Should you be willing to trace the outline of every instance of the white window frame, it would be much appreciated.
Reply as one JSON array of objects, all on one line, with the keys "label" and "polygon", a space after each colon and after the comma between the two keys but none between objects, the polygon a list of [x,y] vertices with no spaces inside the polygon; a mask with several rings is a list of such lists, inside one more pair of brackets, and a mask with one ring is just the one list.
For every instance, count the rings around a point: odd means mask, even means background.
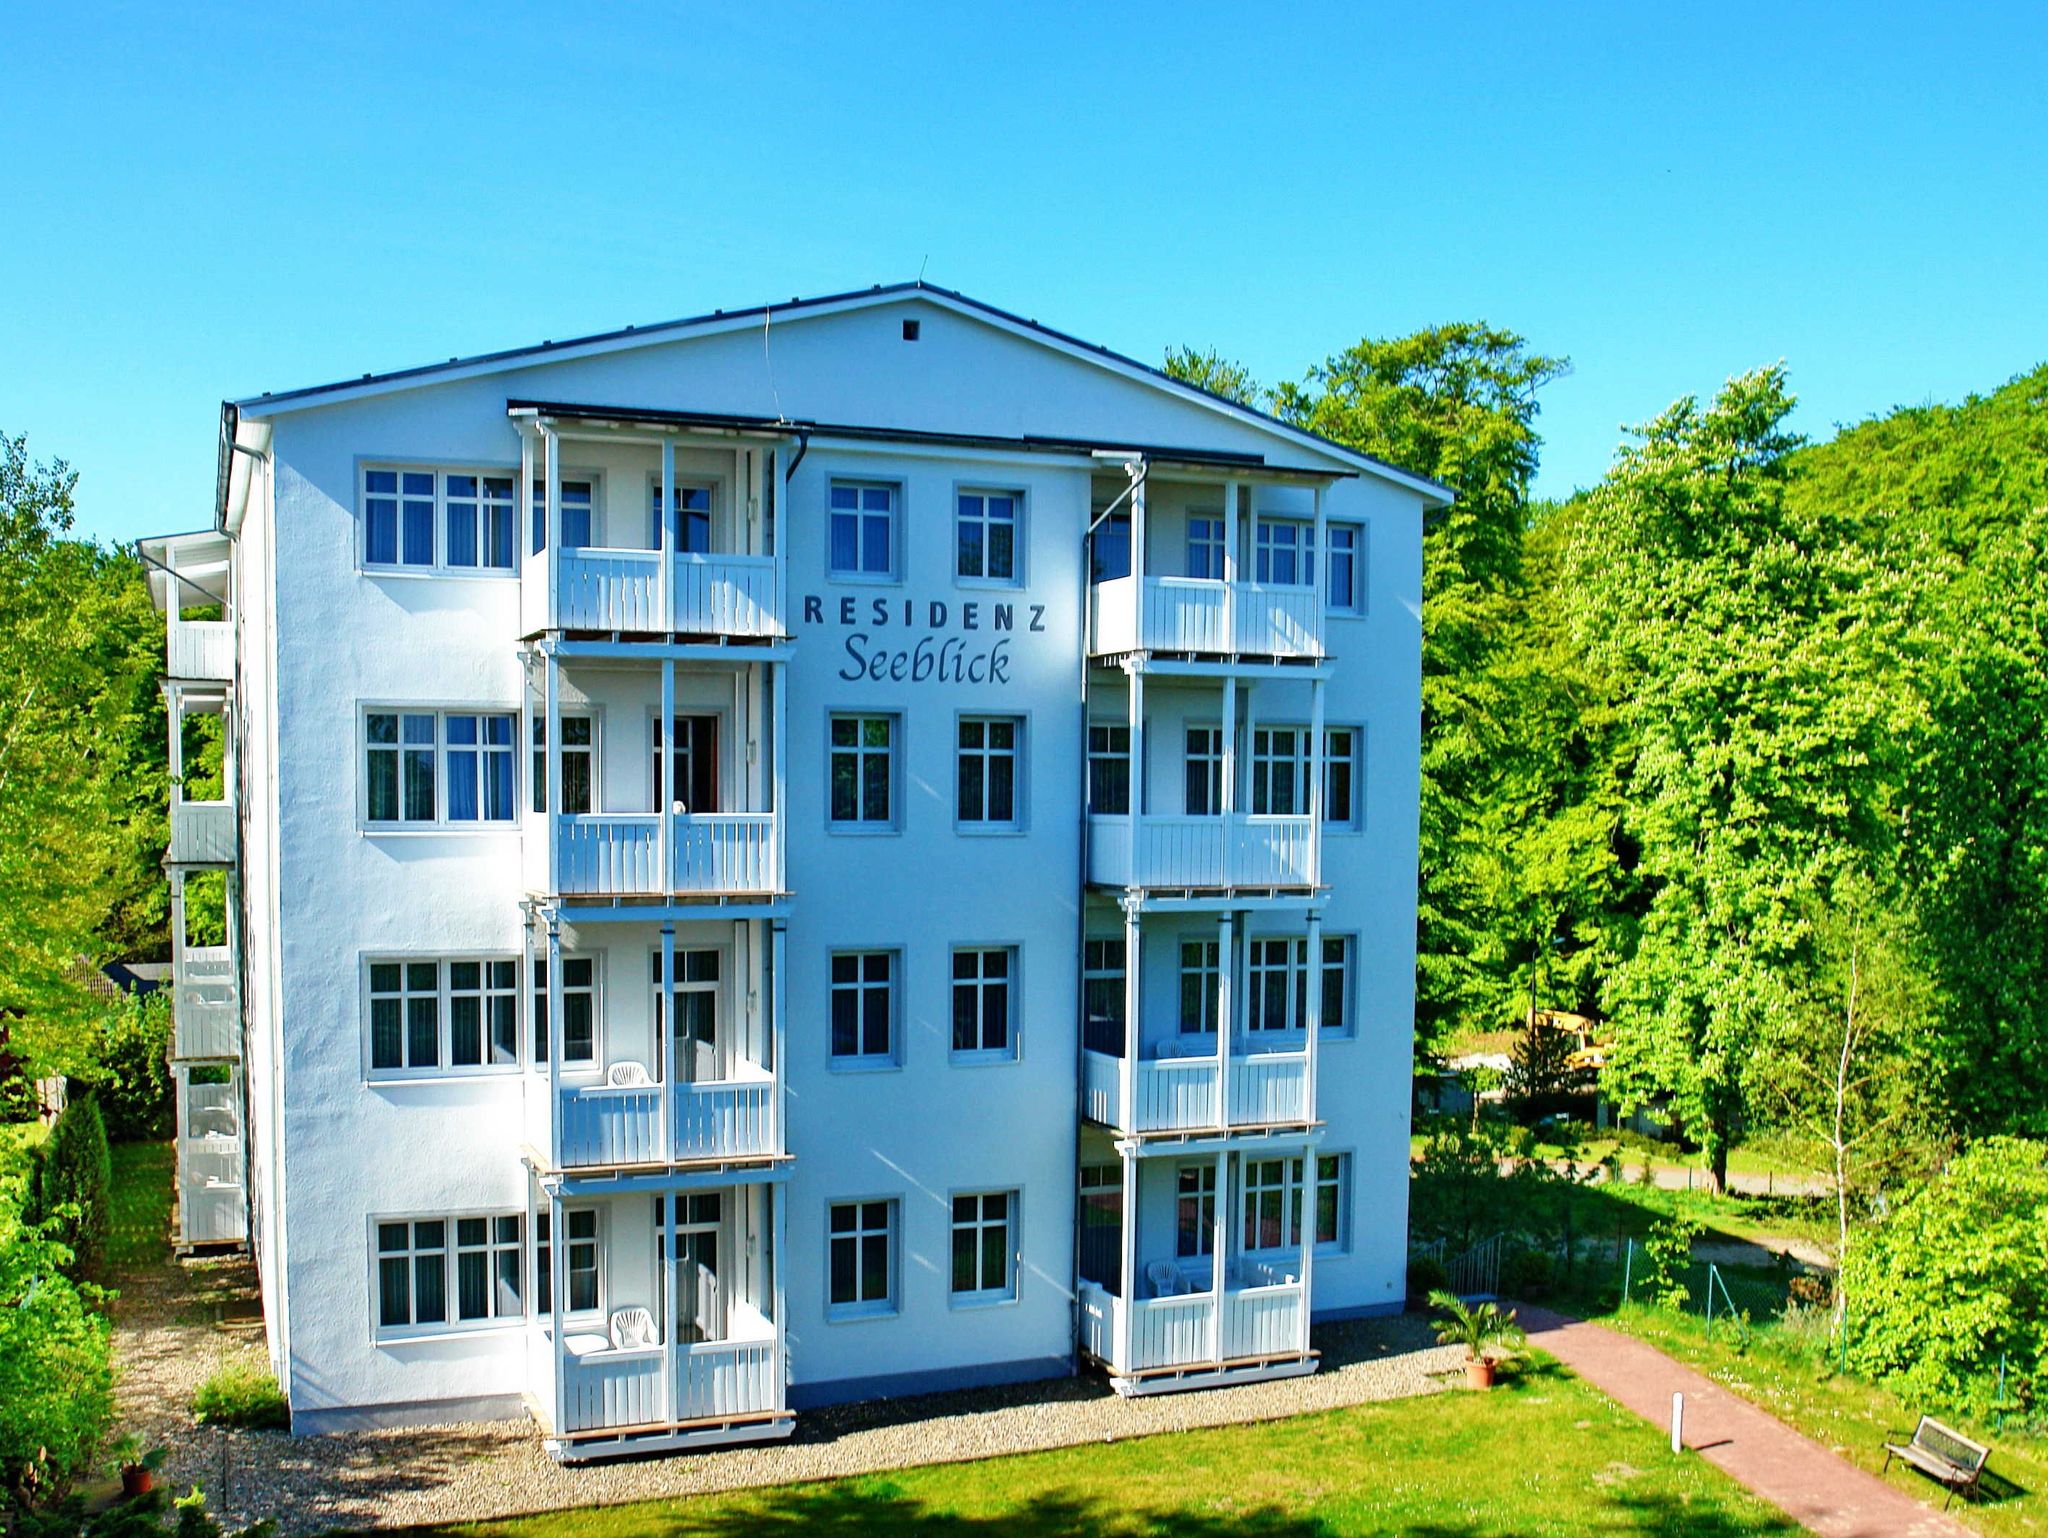
[{"label": "white window frame", "polygon": [[[1316,1162],[1316,1177],[1310,1185],[1305,1223],[1314,1230],[1315,1253],[1319,1256],[1348,1254],[1352,1245],[1351,1207],[1355,1161],[1350,1150],[1315,1149],[1310,1155]],[[1320,1196],[1325,1186],[1334,1186],[1336,1193],[1336,1235],[1325,1240],[1318,1231]],[[1325,1160],[1336,1164],[1335,1174],[1326,1176],[1322,1167]]]},{"label": "white window frame", "polygon": [[[1015,944],[956,945],[949,950],[947,1015],[949,1055],[955,1063],[1013,1062],[1021,1058],[1021,948]],[[957,1039],[957,1013],[963,988],[972,993],[975,1004],[975,1046],[961,1047]],[[1000,991],[1003,1003],[1004,1042],[997,1046],[985,1045],[985,1025],[988,995]],[[1002,957],[1002,976],[992,976],[987,969],[990,957]],[[962,960],[975,957],[972,976],[963,977],[960,971]]]},{"label": "white window frame", "polygon": [[[1021,489],[965,483],[954,488],[953,552],[952,565],[954,580],[960,586],[1011,589],[1025,586],[1026,493]],[[1010,574],[1000,576],[990,571],[991,531],[1005,522],[989,515],[987,509],[990,499],[1008,499],[1013,505],[1008,525],[1011,535]],[[978,525],[981,533],[982,572],[962,572],[963,534],[969,525]],[[971,501],[979,504],[972,513],[966,505]]]},{"label": "white window frame", "polygon": [[[947,1271],[949,1299],[953,1307],[970,1308],[1014,1303],[1018,1296],[1017,1282],[1021,1245],[1021,1192],[1015,1188],[991,1190],[962,1190],[949,1193]],[[996,1286],[988,1286],[983,1266],[985,1237],[999,1228],[1003,1234],[1002,1277]],[[985,1285],[961,1290],[956,1284],[957,1250],[962,1233],[972,1235],[974,1279]],[[992,1199],[1003,1202],[1003,1216],[999,1219],[989,1219],[987,1205]],[[971,1214],[963,1219],[959,1203],[974,1203]]]},{"label": "white window frame", "polygon": [[[1323,988],[1331,965],[1327,956],[1333,945],[1344,948],[1339,964],[1345,1009],[1343,1017],[1335,1023],[1319,1018],[1319,1031],[1332,1036],[1353,1035],[1356,1003],[1357,936],[1349,932],[1322,934],[1323,955],[1312,970],[1308,965],[1306,934],[1255,934],[1248,939],[1244,1018],[1246,1034],[1260,1040],[1306,1031],[1307,988]],[[1284,972],[1286,981],[1282,1023],[1258,1023],[1264,1020],[1264,983],[1268,978]],[[1285,961],[1273,960],[1276,949]]]},{"label": "white window frame", "polygon": [[[901,949],[885,947],[839,947],[828,951],[826,1041],[828,1066],[835,1071],[871,1071],[901,1067],[902,1010],[904,958]],[[888,1040],[887,1049],[881,1053],[859,1052],[842,1055],[835,1050],[834,1033],[838,999],[844,993],[855,998],[857,1041],[865,1041],[865,997],[879,986],[866,976],[867,962],[874,957],[887,961],[888,977],[881,986],[885,994]],[[853,980],[841,983],[835,976],[839,960],[854,960],[857,974]]]},{"label": "white window frame", "polygon": [[[360,461],[357,476],[357,561],[360,572],[382,576],[399,575],[496,579],[519,577],[522,534],[518,526],[518,465],[437,465],[391,460]],[[449,559],[449,480],[454,477],[474,478],[477,482],[477,564],[457,565]],[[509,499],[500,506],[510,531],[510,561],[506,565],[484,564],[486,508],[494,504],[484,496],[486,481],[507,483]],[[432,508],[428,558],[425,562],[404,561],[405,504],[430,500]],[[370,557],[371,500],[393,502],[394,532],[400,560],[376,561]],[[432,487],[426,494],[406,492],[406,476],[428,477]],[[396,478],[390,492],[371,488],[372,475],[390,475]]]},{"label": "white window frame", "polygon": [[[898,1195],[874,1195],[828,1200],[825,1212],[825,1272],[823,1293],[826,1317],[832,1323],[897,1316],[900,1311],[902,1233],[902,1201]],[[885,1240],[887,1289],[880,1298],[860,1298],[864,1241],[877,1235]],[[832,1294],[834,1241],[852,1241],[855,1257],[854,1276],[856,1297],[848,1301],[835,1301]],[[835,1231],[833,1214],[843,1208],[854,1209],[854,1227],[843,1232]],[[881,1227],[869,1227],[867,1207],[881,1206],[885,1214]]]},{"label": "white window frame", "polygon": [[[1191,721],[1183,725],[1183,766],[1182,783],[1183,815],[1192,816],[1222,816],[1222,780],[1226,746],[1220,724]],[[1188,791],[1196,772],[1201,774],[1206,797],[1210,804],[1205,811],[1194,810]]]},{"label": "white window frame", "polygon": [[[606,1208],[595,1204],[578,1204],[563,1206],[563,1236],[561,1240],[565,1247],[562,1277],[564,1292],[562,1312],[565,1319],[603,1319],[607,1310],[608,1288],[608,1226]],[[592,1306],[579,1308],[573,1306],[571,1286],[576,1247],[591,1245],[594,1299]],[[574,1233],[575,1221],[586,1215],[591,1218],[591,1234],[580,1236]]]},{"label": "white window frame", "polygon": [[[1222,508],[1212,509],[1191,508],[1187,510],[1185,522],[1184,561],[1187,576],[1192,579],[1222,581],[1226,568],[1227,537]],[[1213,571],[1199,572],[1194,568],[1199,564],[1213,567]],[[1198,550],[1204,553],[1204,560],[1198,564],[1196,557]]]},{"label": "white window frame", "polygon": [[[514,1328],[523,1325],[530,1313],[526,1289],[524,1212],[497,1210],[466,1210],[452,1213],[372,1214],[367,1225],[369,1316],[373,1341],[382,1344]],[[487,1313],[472,1319],[460,1318],[460,1256],[480,1249],[487,1259]],[[408,1323],[388,1326],[384,1321],[382,1277],[386,1260],[402,1260],[406,1270]],[[442,1319],[420,1321],[418,1261],[436,1255],[442,1259]],[[513,1274],[518,1280],[518,1312],[503,1311],[497,1307],[497,1260],[508,1249],[516,1256]],[[458,1237],[461,1222],[480,1220],[487,1224],[484,1246],[463,1246]],[[437,1247],[419,1247],[417,1225],[442,1224],[442,1243]],[[398,1226],[407,1230],[403,1249],[385,1250],[383,1229]],[[498,1239],[498,1222],[503,1218],[515,1221],[517,1237],[508,1243]]]},{"label": "white window frame", "polygon": [[[1129,1030],[1129,1020],[1122,1018],[1126,1011],[1126,973],[1128,965],[1128,944],[1123,934],[1088,934],[1083,940],[1083,1018],[1084,1046],[1089,1021],[1086,1013],[1090,983],[1113,983],[1114,987],[1106,991],[1114,1001],[1120,1032]],[[1117,959],[1112,967],[1109,963],[1112,946]],[[1098,949],[1098,955],[1091,957],[1090,952]]]},{"label": "white window frame", "polygon": [[[1251,733],[1249,808],[1252,816],[1303,817],[1309,816],[1309,728],[1300,724],[1281,722],[1258,722]],[[1274,811],[1274,786],[1284,778],[1293,806],[1287,811]],[[1284,752],[1277,745],[1284,738],[1292,747]]]},{"label": "white window frame", "polygon": [[[1256,583],[1263,587],[1288,588],[1314,588],[1316,575],[1313,522],[1293,517],[1260,514],[1256,523],[1253,570]],[[1294,578],[1280,581],[1272,575],[1284,559],[1292,563]],[[1278,537],[1283,530],[1292,535],[1288,541]]]},{"label": "white window frame", "polygon": [[[1339,834],[1362,832],[1365,825],[1366,728],[1363,724],[1342,722],[1326,726],[1324,749],[1324,782],[1322,804],[1323,832]],[[1334,781],[1340,764],[1349,769],[1351,806],[1347,817],[1340,819],[1335,815]],[[1350,734],[1351,751],[1340,758],[1333,746],[1339,734]]]},{"label": "white window frame", "polygon": [[[869,836],[900,833],[903,801],[903,743],[906,729],[904,716],[900,711],[848,709],[828,711],[825,738],[825,795],[826,825],[828,833]],[[878,755],[884,759],[888,775],[888,816],[878,819],[859,817],[848,821],[835,818],[832,800],[834,771],[840,754],[852,754],[856,767],[856,803],[864,808],[865,772],[867,760]],[[865,739],[867,722],[881,721],[888,725],[889,743],[880,749],[866,745],[864,739],[844,748],[833,743],[834,727],[843,720],[856,723],[856,738]]]},{"label": "white window frame", "polygon": [[[1220,989],[1223,961],[1220,937],[1182,936],[1179,942],[1179,986],[1176,998],[1177,1031],[1181,1037],[1202,1036],[1213,1038],[1220,1021]],[[1200,1022],[1191,1027],[1188,1022],[1186,1007],[1188,982],[1192,977],[1202,984]],[[1199,952],[1190,966],[1190,951]]]},{"label": "white window frame", "polygon": [[[587,488],[590,514],[589,539],[583,544],[566,548],[576,550],[612,549],[601,536],[607,512],[602,474],[598,472],[564,466],[560,479],[566,500],[567,490],[573,487]],[[546,515],[547,476],[538,473],[533,480],[531,492],[533,532],[537,532]],[[549,528],[551,544],[534,549],[535,556],[552,546],[553,538],[559,531]]]},{"label": "white window frame", "polygon": [[[1361,617],[1369,613],[1367,579],[1369,574],[1368,523],[1361,520],[1332,520],[1327,523],[1325,559],[1329,566],[1325,582],[1326,606],[1329,613],[1342,616]],[[1340,557],[1339,540],[1344,533],[1351,537],[1351,547],[1347,553],[1352,569],[1352,596],[1348,603],[1339,601],[1336,595],[1335,568]]]},{"label": "white window frame", "polygon": [[[521,803],[519,711],[517,707],[380,704],[363,704],[358,711],[356,755],[359,827],[365,833],[381,835],[423,832],[475,834],[519,834]],[[405,765],[408,755],[424,751],[431,754],[434,778],[432,818],[371,819],[371,754],[388,752],[395,758],[397,802],[402,813],[405,805]],[[490,758],[501,757],[510,783],[510,812],[505,818],[452,819],[448,814],[451,756],[470,750],[478,755],[478,806],[481,814],[484,800],[485,766]],[[483,742],[481,728],[477,744],[451,744],[447,733],[451,719],[502,720],[508,724],[507,742],[501,745]],[[397,734],[393,743],[372,742],[370,736],[372,718],[395,717]],[[432,741],[423,745],[406,739],[410,722],[424,718],[432,720]]]},{"label": "white window frame", "polygon": [[[1093,815],[1119,816],[1128,814],[1132,789],[1129,727],[1127,722],[1090,721],[1087,730],[1087,780],[1088,812]],[[1121,765],[1123,773],[1123,795],[1119,806],[1105,806],[1096,804],[1097,770]]]},{"label": "white window frame", "polygon": [[[594,708],[586,710],[562,711],[560,717],[564,725],[563,761],[576,756],[587,757],[591,804],[586,813],[570,813],[566,815],[586,815],[598,812],[601,801],[603,736],[601,712]],[[534,809],[536,815],[545,815],[548,810],[543,799],[546,795],[546,714],[537,708],[532,715],[529,750],[531,768],[529,776],[530,804],[541,801]],[[590,742],[586,745],[569,743],[567,727],[574,720],[588,723]]]},{"label": "white window frame", "polygon": [[[380,1082],[517,1074],[526,1059],[522,1007],[523,970],[518,954],[494,953],[410,954],[372,953],[362,956],[359,971],[365,1080]],[[410,1056],[410,1006],[413,1000],[433,997],[436,1011],[436,1063],[429,1065],[378,1066],[375,1061],[374,1017],[376,1003],[384,998],[398,1000],[401,1057]],[[454,1038],[453,1005],[458,992],[454,982],[454,967],[473,964],[480,968],[479,1010],[484,1062],[458,1065],[453,1060]],[[489,1058],[492,1037],[490,1000],[510,997],[515,1032],[514,1055],[509,1062],[492,1062]],[[395,992],[374,990],[375,968],[394,965],[400,969],[400,988]],[[431,994],[414,989],[410,969],[424,966],[435,968],[435,986]],[[510,966],[513,980],[507,987],[492,982],[491,968]]]},{"label": "white window frame", "polygon": [[[1323,957],[1317,970],[1315,985],[1323,990],[1323,1006],[1319,1012],[1319,1031],[1327,1036],[1350,1037],[1356,1034],[1358,935],[1350,932],[1333,933],[1325,931],[1322,936]],[[1340,952],[1334,968],[1339,977],[1341,1012],[1334,1022],[1328,1008],[1328,982],[1333,966],[1329,956],[1333,948]]]},{"label": "white window frame", "polygon": [[[954,782],[956,830],[964,834],[1001,834],[1022,832],[1027,826],[1027,754],[1028,720],[1021,714],[959,713],[955,719],[955,765]],[[1010,765],[1011,817],[1002,820],[987,815],[997,760],[1008,758]],[[961,793],[961,775],[969,760],[975,761],[984,816],[968,818]],[[992,746],[993,727],[1008,726],[1011,730],[1011,746],[1005,750]],[[980,728],[980,745],[970,747],[964,740],[970,727]]]},{"label": "white window frame", "polygon": [[[904,569],[904,488],[901,482],[851,476],[831,476],[827,484],[824,557],[828,581],[883,584],[900,583]],[[886,491],[890,505],[886,516],[890,559],[883,571],[864,570],[865,535],[872,511],[865,506],[866,492]],[[849,512],[855,519],[855,566],[844,570],[834,563],[834,527],[839,517]],[[855,493],[857,506],[851,510],[834,507],[835,494],[847,488]]]},{"label": "white window frame", "polygon": [[[1249,1258],[1298,1252],[1301,1237],[1302,1163],[1299,1155],[1261,1155],[1244,1157],[1239,1178],[1242,1253]],[[1254,1226],[1259,1220],[1257,1200],[1268,1193],[1278,1193],[1280,1208],[1280,1242],[1273,1244],[1254,1244]],[[1277,1181],[1264,1178],[1269,1165],[1279,1167]]]},{"label": "white window frame", "polygon": [[[720,550],[720,519],[725,481],[721,478],[699,473],[678,473],[671,483],[673,497],[678,498],[690,492],[704,492],[706,499],[707,536],[713,548],[705,552],[685,552],[678,541],[672,553],[693,559],[703,559],[718,555],[738,553]],[[662,548],[661,477],[657,472],[648,475],[649,549],[658,551]]]},{"label": "white window frame", "polygon": [[[561,951],[563,970],[562,995],[565,1003],[571,994],[587,994],[590,1000],[592,1047],[590,1058],[563,1059],[563,1074],[602,1073],[606,1063],[604,1021],[602,952]],[[536,1065],[547,1063],[552,1048],[547,1044],[554,1024],[542,1025],[542,1013],[547,1004],[546,955],[535,956],[527,969],[529,1037],[529,1050]],[[590,971],[589,984],[571,983],[568,976],[571,963],[588,962]]]},{"label": "white window frame", "polygon": [[[1174,1185],[1174,1219],[1176,1260],[1202,1259],[1212,1256],[1214,1249],[1216,1206],[1219,1197],[1214,1159],[1197,1160],[1176,1165]],[[1180,1215],[1182,1202],[1195,1201],[1200,1221],[1194,1249],[1182,1249]],[[1192,1175],[1193,1190],[1183,1189]]]}]

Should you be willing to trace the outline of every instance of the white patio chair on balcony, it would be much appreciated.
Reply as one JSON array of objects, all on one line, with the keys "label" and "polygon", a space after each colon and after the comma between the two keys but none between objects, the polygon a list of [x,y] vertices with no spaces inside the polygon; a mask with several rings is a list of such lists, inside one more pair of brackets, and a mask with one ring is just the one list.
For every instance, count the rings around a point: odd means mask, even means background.
[{"label": "white patio chair on balcony", "polygon": [[607,1085],[616,1088],[643,1088],[652,1087],[654,1082],[645,1066],[639,1062],[627,1060],[612,1064],[607,1071]]},{"label": "white patio chair on balcony", "polygon": [[610,1335],[613,1348],[622,1351],[650,1349],[660,1344],[651,1312],[646,1308],[637,1306],[613,1311],[610,1321]]},{"label": "white patio chair on balcony", "polygon": [[1154,1296],[1158,1298],[1171,1298],[1191,1291],[1180,1271],[1172,1262],[1163,1259],[1150,1262],[1146,1267],[1146,1277],[1152,1288]]}]

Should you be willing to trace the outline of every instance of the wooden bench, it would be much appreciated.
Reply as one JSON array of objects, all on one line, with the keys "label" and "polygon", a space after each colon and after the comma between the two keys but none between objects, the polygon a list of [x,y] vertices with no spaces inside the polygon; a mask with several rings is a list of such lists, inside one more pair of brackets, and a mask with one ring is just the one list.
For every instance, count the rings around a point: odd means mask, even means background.
[{"label": "wooden bench", "polygon": [[[1976,1495],[1991,1449],[1964,1436],[1931,1417],[1922,1415],[1908,1440],[1885,1442],[1886,1471],[1895,1456],[1947,1487],[1943,1510],[1947,1509],[1956,1492]],[[1904,1432],[1893,1431],[1892,1437],[1904,1436]]]}]

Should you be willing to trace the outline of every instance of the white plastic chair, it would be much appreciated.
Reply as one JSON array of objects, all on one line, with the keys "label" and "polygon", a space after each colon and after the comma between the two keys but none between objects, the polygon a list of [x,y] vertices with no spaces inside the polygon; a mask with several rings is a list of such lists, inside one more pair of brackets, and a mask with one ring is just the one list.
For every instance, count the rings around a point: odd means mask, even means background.
[{"label": "white plastic chair", "polygon": [[613,1311],[610,1321],[610,1335],[613,1347],[621,1351],[652,1348],[659,1344],[651,1312],[646,1308],[637,1306]]},{"label": "white plastic chair", "polygon": [[1161,1259],[1147,1263],[1145,1274],[1155,1297],[1169,1298],[1177,1295],[1181,1288],[1181,1278],[1177,1267],[1172,1262]]},{"label": "white plastic chair", "polygon": [[607,1085],[617,1088],[639,1088],[652,1087],[653,1081],[645,1066],[639,1062],[627,1060],[612,1064],[607,1071]]}]

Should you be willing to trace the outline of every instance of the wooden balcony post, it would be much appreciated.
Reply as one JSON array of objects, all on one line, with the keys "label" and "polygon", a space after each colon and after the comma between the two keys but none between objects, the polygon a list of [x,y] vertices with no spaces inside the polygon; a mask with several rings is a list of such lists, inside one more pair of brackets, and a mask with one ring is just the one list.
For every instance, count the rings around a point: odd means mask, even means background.
[{"label": "wooden balcony post", "polygon": [[1230,1093],[1230,1041],[1234,1022],[1235,1004],[1232,972],[1234,959],[1234,914],[1226,909],[1218,918],[1217,1034],[1217,1105],[1216,1124],[1220,1130],[1227,1130],[1231,1122]]},{"label": "wooden balcony post", "polygon": [[1300,1296],[1299,1349],[1304,1356],[1310,1351],[1312,1303],[1312,1274],[1315,1248],[1317,1149],[1315,1143],[1304,1144],[1301,1158],[1302,1174],[1299,1196],[1302,1210],[1299,1240],[1299,1276]]},{"label": "wooden balcony post", "polygon": [[776,1394],[774,1408],[779,1411],[786,1409],[788,1380],[786,1315],[787,1307],[784,1282],[787,1218],[786,1187],[771,1183],[762,1187],[771,1206],[772,1230],[770,1269],[772,1279],[776,1361],[775,1372]]},{"label": "wooden balcony post", "polygon": [[1305,995],[1304,1004],[1305,1054],[1303,1092],[1304,1118],[1312,1123],[1316,1118],[1316,1101],[1322,998],[1322,917],[1319,911],[1310,910],[1306,923],[1304,982]]},{"label": "wooden balcony post", "polygon": [[787,590],[788,566],[786,551],[785,524],[788,489],[784,462],[788,452],[786,441],[775,448],[768,484],[770,519],[767,525],[768,551],[774,558],[774,592],[776,631],[786,636],[790,631]]},{"label": "wooden balcony post", "polygon": [[1307,875],[1311,886],[1321,885],[1322,826],[1326,767],[1325,680],[1318,676],[1311,684],[1311,716],[1309,732],[1308,783],[1309,842]]},{"label": "wooden balcony post", "polygon": [[[558,1171],[562,1166],[562,1126],[564,1110],[561,1098],[561,1076],[564,1045],[562,956],[559,915],[551,909],[546,917],[546,982],[548,1002],[550,1167]],[[559,1324],[560,1289],[554,1293]],[[560,1236],[557,1232],[556,1247],[559,1255]]]},{"label": "wooden balcony post", "polygon": [[1226,1251],[1228,1238],[1229,1188],[1229,1156],[1227,1150],[1219,1149],[1213,1157],[1214,1198],[1211,1241],[1213,1302],[1209,1350],[1209,1359],[1220,1367],[1224,1359],[1224,1313],[1227,1298],[1226,1277]]},{"label": "wooden balcony post", "polygon": [[[552,427],[542,427],[542,434],[545,452],[546,474],[544,509],[544,524],[547,535],[547,628],[559,628],[561,624],[559,593],[560,579],[560,553],[564,546],[564,531],[562,523],[559,437]],[[549,740],[555,741],[552,731]]]},{"label": "wooden balcony post", "polygon": [[678,629],[673,585],[674,581],[675,461],[675,443],[672,437],[664,435],[661,440],[661,476],[657,517],[657,548],[658,556],[657,591],[662,631],[673,633]]},{"label": "wooden balcony post", "polygon": [[671,1424],[681,1420],[681,1374],[679,1370],[682,1348],[678,1338],[678,1288],[682,1275],[677,1249],[677,1205],[685,1199],[680,1189],[672,1184],[666,1191],[663,1203],[659,1239],[662,1272],[663,1316],[662,1326],[664,1402]]},{"label": "wooden balcony post", "polygon": [[[559,1438],[567,1433],[567,1378],[571,1359],[564,1340],[563,1319],[565,1308],[566,1260],[566,1240],[564,1207],[558,1191],[549,1194],[550,1292],[552,1345],[554,1356],[554,1431]],[[550,973],[552,989],[555,970],[551,967]]]},{"label": "wooden balcony post", "polygon": [[546,792],[543,809],[546,821],[547,891],[552,895],[562,891],[560,814],[564,801],[562,790],[562,725],[560,705],[560,663],[551,643],[545,651],[544,690],[546,757]]},{"label": "wooden balcony post", "polygon": [[1139,1067],[1142,933],[1139,910],[1135,900],[1124,901],[1125,943],[1123,1072],[1120,1085],[1119,1126],[1127,1135],[1136,1135],[1137,1082]]},{"label": "wooden balcony post", "polygon": [[678,884],[675,867],[675,805],[677,788],[674,784],[675,733],[675,665],[673,657],[665,656],[660,665],[660,702],[656,733],[658,759],[656,783],[658,890],[665,894],[673,893]]},{"label": "wooden balcony post", "polygon": [[[542,549],[537,547],[535,537],[539,530],[534,517],[532,486],[535,468],[535,439],[530,427],[523,423],[518,428],[520,444],[520,463],[516,493],[517,527],[515,557],[522,575],[521,582],[523,591],[529,577],[528,568],[531,561],[542,558]],[[549,613],[542,617],[542,629],[553,624],[553,614]],[[525,627],[525,611],[522,603],[522,634]]]},{"label": "wooden balcony post", "polygon": [[661,924],[662,1018],[659,1035],[654,1043],[657,1071],[656,1078],[661,1087],[658,1105],[657,1134],[664,1157],[674,1157],[671,1102],[685,1085],[687,1072],[683,1046],[677,1039],[675,968],[675,929],[672,921]]},{"label": "wooden balcony post", "polygon": [[1143,871],[1140,846],[1145,781],[1144,730],[1144,686],[1142,668],[1127,664],[1128,727],[1130,744],[1130,780],[1128,800],[1129,840],[1129,885],[1143,885]]},{"label": "wooden balcony post", "polygon": [[774,844],[769,873],[776,892],[787,891],[784,828],[786,781],[787,691],[787,662],[770,663],[770,681],[772,686],[770,811],[773,815],[770,835]]},{"label": "wooden balcony post", "polygon": [[1146,467],[1141,460],[1132,474],[1131,507],[1131,563],[1137,627],[1136,644],[1140,649],[1153,645],[1150,606],[1146,589],[1146,539],[1147,517]]},{"label": "wooden balcony post", "polygon": [[1318,657],[1325,655],[1327,576],[1329,561],[1326,507],[1326,488],[1318,483],[1313,492],[1313,569],[1311,575],[1313,598],[1313,623],[1314,655]]},{"label": "wooden balcony post", "polygon": [[1239,649],[1236,609],[1236,591],[1238,571],[1236,544],[1238,521],[1239,483],[1233,479],[1225,482],[1222,568],[1224,609],[1223,616],[1223,633],[1226,651],[1234,655]]},{"label": "wooden balcony post", "polygon": [[782,1073],[785,1045],[786,1013],[784,998],[784,975],[786,944],[786,920],[776,919],[770,925],[770,974],[768,979],[770,1006],[770,1061],[767,1065],[772,1075],[771,1102],[773,1121],[771,1142],[773,1151],[780,1155],[786,1148],[785,1123],[787,1076]]},{"label": "wooden balcony post", "polygon": [[1132,1332],[1137,1303],[1138,1279],[1136,1269],[1138,1215],[1138,1161],[1134,1150],[1126,1147],[1122,1152],[1122,1190],[1119,1239],[1123,1307],[1114,1314],[1113,1365],[1118,1372],[1133,1371]]},{"label": "wooden balcony post", "polygon": [[1237,699],[1238,692],[1236,675],[1226,672],[1222,681],[1222,761],[1220,769],[1219,804],[1223,838],[1222,847],[1223,869],[1218,873],[1226,887],[1231,885],[1234,877],[1233,858],[1238,790]]}]

